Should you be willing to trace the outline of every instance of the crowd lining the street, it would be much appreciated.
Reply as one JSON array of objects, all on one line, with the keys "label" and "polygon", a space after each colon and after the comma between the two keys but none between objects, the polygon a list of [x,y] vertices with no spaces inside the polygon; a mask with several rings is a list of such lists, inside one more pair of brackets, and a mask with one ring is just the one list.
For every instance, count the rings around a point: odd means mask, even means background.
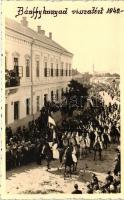
[{"label": "crowd lining the street", "polygon": [[[84,110],[79,115],[72,118],[68,118],[63,120],[60,126],[48,125],[48,116],[50,113],[46,107],[42,108],[41,114],[39,118],[28,123],[28,128],[24,127],[26,126],[20,127],[19,126],[14,134],[10,126],[6,128],[6,169],[8,170],[28,164],[35,161],[40,165],[43,159],[47,159],[47,164],[48,170],[50,167],[50,162],[55,159],[59,159],[61,166],[67,162],[66,158],[67,154],[72,155],[70,162],[76,163],[76,167],[79,160],[85,159],[89,154],[93,154],[93,160],[98,159],[102,160],[102,151],[108,148],[111,148],[111,144],[116,144],[117,148],[116,149],[117,154],[113,168],[113,172],[109,171],[106,178],[104,183],[100,183],[96,175],[94,173],[91,181],[87,183],[87,193],[116,193],[120,192],[120,151],[119,147],[120,143],[120,105],[115,102],[113,105],[105,105],[103,98],[98,92],[103,91],[103,88],[99,86],[94,86],[89,93],[91,93],[90,100],[86,105]],[[111,86],[108,86],[104,89],[103,96],[106,91],[113,99],[116,95],[119,99],[119,93],[117,87],[111,90]],[[75,186],[74,194],[78,190],[78,186]],[[98,158],[96,157],[98,152]]]}]

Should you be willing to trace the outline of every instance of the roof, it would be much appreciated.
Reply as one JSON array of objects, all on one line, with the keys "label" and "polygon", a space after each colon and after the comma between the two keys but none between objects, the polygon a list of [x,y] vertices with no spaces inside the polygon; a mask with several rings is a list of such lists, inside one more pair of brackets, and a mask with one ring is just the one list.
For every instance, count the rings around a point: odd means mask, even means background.
[{"label": "roof", "polygon": [[56,42],[45,35],[39,33],[28,27],[23,26],[21,23],[19,23],[12,19],[8,18],[6,18],[5,21],[5,28],[18,32],[20,34],[22,34],[28,37],[35,39],[35,40],[40,42],[45,45],[50,46],[48,47],[52,50],[58,51],[57,52],[65,54],[69,56],[73,56],[73,54],[57,43]]}]

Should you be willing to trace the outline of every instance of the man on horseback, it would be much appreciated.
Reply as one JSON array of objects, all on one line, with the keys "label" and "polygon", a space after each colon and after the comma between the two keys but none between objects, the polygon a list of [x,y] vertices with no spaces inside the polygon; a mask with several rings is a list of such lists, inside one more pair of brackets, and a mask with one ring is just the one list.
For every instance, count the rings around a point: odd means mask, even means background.
[{"label": "man on horseback", "polygon": [[64,163],[65,167],[64,176],[65,177],[67,173],[67,167],[69,167],[70,177],[72,173],[71,168],[72,164],[73,166],[72,152],[73,148],[72,145],[69,145],[65,151],[64,158]]},{"label": "man on horseback", "polygon": [[102,148],[102,143],[99,136],[97,136],[96,140],[93,147],[94,153],[94,161],[96,157],[96,153],[98,152],[99,154],[99,158],[101,161],[101,155],[103,147]]}]

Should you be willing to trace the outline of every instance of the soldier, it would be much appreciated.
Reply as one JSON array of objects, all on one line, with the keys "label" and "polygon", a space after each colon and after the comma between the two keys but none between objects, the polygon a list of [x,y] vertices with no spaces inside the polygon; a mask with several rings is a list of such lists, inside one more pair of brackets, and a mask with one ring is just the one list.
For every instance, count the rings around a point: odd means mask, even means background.
[{"label": "soldier", "polygon": [[44,154],[47,162],[47,170],[51,169],[50,168],[50,163],[53,157],[51,147],[50,149],[49,143],[46,143],[45,146],[43,154]]},{"label": "soldier", "polygon": [[17,167],[17,144],[15,143],[13,143],[11,151],[12,155],[11,153],[12,157],[12,164],[14,168]]},{"label": "soldier", "polygon": [[106,134],[105,129],[103,135],[102,133],[102,138],[103,144],[105,149],[107,149],[108,143],[109,143],[109,139],[107,133]]},{"label": "soldier", "polygon": [[11,148],[7,143],[6,150],[6,170],[10,170],[12,167],[12,158],[11,160],[12,157],[11,152]]},{"label": "soldier", "polygon": [[17,154],[17,166],[19,166],[20,167],[23,163],[23,158],[24,156],[22,151],[22,147],[21,142],[19,145],[18,143]]}]

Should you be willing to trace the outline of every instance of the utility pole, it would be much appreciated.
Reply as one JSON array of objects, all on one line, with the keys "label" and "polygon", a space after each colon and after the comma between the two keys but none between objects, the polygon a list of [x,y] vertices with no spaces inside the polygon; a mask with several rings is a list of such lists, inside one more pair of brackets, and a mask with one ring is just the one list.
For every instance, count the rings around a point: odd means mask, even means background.
[{"label": "utility pole", "polygon": [[93,63],[93,75],[95,72],[95,68]]}]

